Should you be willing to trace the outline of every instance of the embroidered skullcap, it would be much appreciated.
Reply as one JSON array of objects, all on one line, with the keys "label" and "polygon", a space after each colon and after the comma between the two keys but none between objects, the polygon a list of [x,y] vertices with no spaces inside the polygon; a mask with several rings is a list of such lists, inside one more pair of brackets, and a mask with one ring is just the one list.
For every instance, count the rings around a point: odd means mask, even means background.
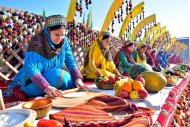
[{"label": "embroidered skullcap", "polygon": [[45,26],[47,27],[58,26],[59,25],[67,27],[65,26],[67,26],[67,22],[65,17],[61,15],[53,15],[46,18]]}]

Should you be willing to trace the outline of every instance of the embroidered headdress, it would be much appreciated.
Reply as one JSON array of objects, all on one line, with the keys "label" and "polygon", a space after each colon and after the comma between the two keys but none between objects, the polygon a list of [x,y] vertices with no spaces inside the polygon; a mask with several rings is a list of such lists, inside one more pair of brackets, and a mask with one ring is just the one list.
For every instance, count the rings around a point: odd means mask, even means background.
[{"label": "embroidered headdress", "polygon": [[50,59],[61,53],[62,48],[63,44],[64,44],[64,40],[62,40],[59,44],[55,45],[52,41],[49,33],[48,28],[56,26],[62,26],[66,28],[67,26],[67,22],[65,17],[60,15],[53,15],[48,17],[47,16],[45,26],[43,30],[39,33],[32,37],[32,38],[29,44],[27,52],[28,51],[33,51],[37,53],[38,53],[44,57],[48,59]]},{"label": "embroidered headdress", "polygon": [[46,18],[45,27],[50,27],[59,25],[67,27],[65,26],[67,26],[67,22],[65,17],[60,15],[54,15],[50,16]]}]

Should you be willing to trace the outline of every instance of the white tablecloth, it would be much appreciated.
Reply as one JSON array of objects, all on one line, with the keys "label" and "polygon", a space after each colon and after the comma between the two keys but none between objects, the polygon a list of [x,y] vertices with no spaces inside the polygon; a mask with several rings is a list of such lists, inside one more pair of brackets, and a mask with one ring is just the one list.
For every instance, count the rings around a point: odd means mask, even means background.
[{"label": "white tablecloth", "polygon": [[[146,107],[152,108],[156,110],[155,115],[153,117],[153,123],[155,122],[160,112],[160,110],[165,101],[168,96],[169,92],[173,87],[165,87],[165,88],[160,91],[161,92],[155,93],[149,93],[149,95],[145,100],[141,101],[133,101],[137,106]],[[96,85],[91,85],[89,86],[91,90],[89,91],[93,91],[105,93],[109,95],[113,95],[115,94],[114,90],[101,90],[96,87]],[[58,109],[52,108],[52,109],[44,119],[49,119],[49,114],[52,114],[57,112],[61,110],[62,109]],[[23,103],[20,104],[14,107],[11,107],[11,109],[15,109],[22,108],[22,105]],[[38,121],[37,119],[34,123],[34,125],[36,125]],[[40,99],[44,97],[38,97],[35,99]],[[178,82],[178,83],[181,82],[182,79],[181,78]]]}]

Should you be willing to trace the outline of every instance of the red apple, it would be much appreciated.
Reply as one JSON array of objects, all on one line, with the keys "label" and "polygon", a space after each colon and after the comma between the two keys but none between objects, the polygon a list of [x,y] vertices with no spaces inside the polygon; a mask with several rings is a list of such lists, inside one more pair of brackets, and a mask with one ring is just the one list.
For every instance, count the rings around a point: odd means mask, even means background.
[{"label": "red apple", "polygon": [[129,97],[129,93],[127,91],[123,90],[122,89],[119,93],[119,97],[124,98],[125,99]]},{"label": "red apple", "polygon": [[115,80],[118,81],[122,78],[120,77],[116,77]]},{"label": "red apple", "polygon": [[145,99],[143,98],[147,98],[148,94],[148,92],[144,89],[142,90],[140,90],[138,91],[139,97]]},{"label": "red apple", "polygon": [[108,82],[106,81],[108,80],[103,79],[99,82],[104,83]]},{"label": "red apple", "polygon": [[116,82],[114,77],[113,76],[109,76],[109,81],[111,84],[115,84],[115,82]]},{"label": "red apple", "polygon": [[136,81],[140,81],[143,85],[144,87],[145,85],[145,81],[141,75],[140,75],[134,80]]}]

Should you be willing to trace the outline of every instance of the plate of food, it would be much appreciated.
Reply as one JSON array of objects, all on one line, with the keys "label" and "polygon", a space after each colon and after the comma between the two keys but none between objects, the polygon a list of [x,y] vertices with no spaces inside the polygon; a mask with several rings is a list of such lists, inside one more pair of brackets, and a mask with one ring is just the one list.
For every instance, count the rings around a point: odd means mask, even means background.
[{"label": "plate of food", "polygon": [[63,97],[66,98],[75,98],[83,96],[87,95],[86,94],[86,92],[74,92],[72,93],[64,94]]}]

